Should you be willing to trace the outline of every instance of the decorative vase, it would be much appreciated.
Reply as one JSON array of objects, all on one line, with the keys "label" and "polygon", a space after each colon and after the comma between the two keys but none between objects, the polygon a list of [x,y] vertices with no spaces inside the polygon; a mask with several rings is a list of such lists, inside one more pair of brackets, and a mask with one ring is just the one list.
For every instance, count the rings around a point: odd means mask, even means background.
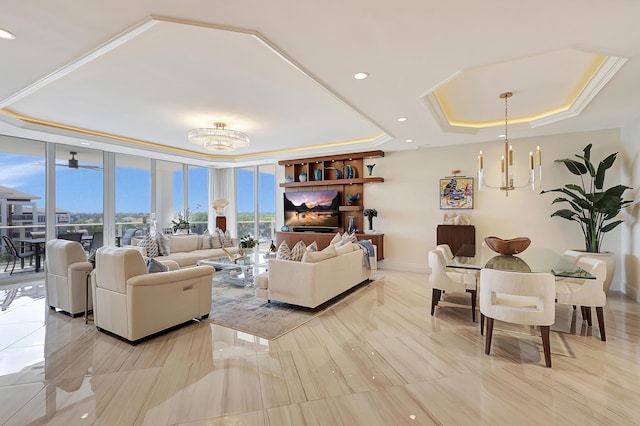
[{"label": "decorative vase", "polygon": [[322,179],[322,170],[320,169],[315,169],[314,172],[314,176],[316,181],[321,181]]},{"label": "decorative vase", "polygon": [[293,177],[291,176],[286,176],[285,179],[285,183],[292,183],[293,181]]},{"label": "decorative vase", "polygon": [[299,181],[302,182],[306,182],[307,180],[307,176],[306,172],[302,171],[299,175]]},{"label": "decorative vase", "polygon": [[348,226],[347,231],[350,233],[354,233],[356,230],[356,217],[354,216],[348,216]]},{"label": "decorative vase", "polygon": [[368,175],[371,176],[372,176],[373,169],[375,166],[375,164],[370,164],[366,166],[368,170]]}]

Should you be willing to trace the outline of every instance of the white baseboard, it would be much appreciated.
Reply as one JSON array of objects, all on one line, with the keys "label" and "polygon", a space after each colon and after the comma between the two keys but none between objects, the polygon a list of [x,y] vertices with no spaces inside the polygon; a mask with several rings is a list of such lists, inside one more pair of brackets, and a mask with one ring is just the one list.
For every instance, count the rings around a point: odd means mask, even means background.
[{"label": "white baseboard", "polygon": [[403,271],[422,273],[430,273],[431,271],[427,264],[408,262],[400,262],[389,260],[383,260],[378,262],[378,268],[383,269]]}]

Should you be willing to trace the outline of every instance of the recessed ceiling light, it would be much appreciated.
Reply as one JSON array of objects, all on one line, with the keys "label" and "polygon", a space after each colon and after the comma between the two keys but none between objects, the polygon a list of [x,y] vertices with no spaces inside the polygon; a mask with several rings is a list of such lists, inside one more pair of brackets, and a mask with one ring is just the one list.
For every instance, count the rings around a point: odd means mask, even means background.
[{"label": "recessed ceiling light", "polygon": [[9,31],[4,29],[0,28],[0,38],[10,40],[15,39],[15,35]]},{"label": "recessed ceiling light", "polygon": [[504,134],[499,134],[501,135],[496,136],[501,139],[504,138],[505,138],[506,135]]},{"label": "recessed ceiling light", "polygon": [[81,142],[81,145],[89,145],[89,143],[87,142]]},{"label": "recessed ceiling light", "polygon": [[406,143],[410,143],[413,142],[413,139],[406,139],[405,141]]},{"label": "recessed ceiling light", "polygon": [[401,117],[396,120],[399,122],[403,122],[407,121],[407,118],[405,117]]},{"label": "recessed ceiling light", "polygon": [[358,80],[362,80],[366,79],[369,75],[368,73],[364,72],[359,72],[353,75],[354,79]]}]

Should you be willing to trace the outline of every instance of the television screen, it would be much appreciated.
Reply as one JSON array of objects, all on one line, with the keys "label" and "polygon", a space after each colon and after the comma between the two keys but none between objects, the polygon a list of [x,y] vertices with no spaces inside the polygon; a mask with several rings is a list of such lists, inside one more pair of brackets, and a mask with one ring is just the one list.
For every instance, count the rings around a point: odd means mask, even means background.
[{"label": "television screen", "polygon": [[338,228],[339,224],[339,195],[337,190],[324,190],[322,191],[310,191],[290,192],[284,193],[284,224],[293,228],[302,227],[327,228],[327,229]]}]

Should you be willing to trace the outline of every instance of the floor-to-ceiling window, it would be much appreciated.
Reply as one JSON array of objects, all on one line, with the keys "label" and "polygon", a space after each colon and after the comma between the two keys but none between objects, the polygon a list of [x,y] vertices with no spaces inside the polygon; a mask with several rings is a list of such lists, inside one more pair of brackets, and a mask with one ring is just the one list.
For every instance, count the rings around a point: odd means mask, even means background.
[{"label": "floor-to-ceiling window", "polygon": [[[44,233],[45,229],[45,204],[46,200],[45,179],[46,174],[45,165],[45,143],[4,136],[0,136],[0,235],[7,236],[20,248],[20,240],[31,236],[32,232]],[[1,241],[0,262],[4,265],[8,257],[7,248]],[[33,265],[28,262],[26,266],[32,270]],[[0,277],[4,277],[2,273],[4,267],[0,271]]]},{"label": "floor-to-ceiling window", "polygon": [[122,154],[116,154],[115,187],[115,213],[116,235],[123,235],[126,229],[133,228],[139,229],[138,234],[143,234],[148,231],[151,205],[150,200],[151,186],[150,159],[142,157]]},{"label": "floor-to-ceiling window", "polygon": [[237,234],[239,238],[245,235],[250,234],[259,240],[261,252],[269,249],[271,240],[275,240],[275,165],[263,165],[254,167],[238,168],[236,172],[237,224]]},{"label": "floor-to-ceiling window", "polygon": [[56,235],[72,232],[81,232],[88,236],[103,230],[103,180],[102,151],[56,144],[55,154],[56,162],[55,172],[56,216]]},{"label": "floor-to-ceiling window", "polygon": [[188,208],[190,225],[190,229],[192,233],[202,234],[208,228],[208,216],[209,206],[208,169],[204,167],[192,166],[188,166],[188,191],[187,195],[188,201]]},{"label": "floor-to-ceiling window", "polygon": [[169,161],[156,161],[156,215],[159,228],[163,229],[165,233],[173,233],[173,225],[172,221],[176,221],[179,215],[183,217],[184,213],[183,164]]}]

